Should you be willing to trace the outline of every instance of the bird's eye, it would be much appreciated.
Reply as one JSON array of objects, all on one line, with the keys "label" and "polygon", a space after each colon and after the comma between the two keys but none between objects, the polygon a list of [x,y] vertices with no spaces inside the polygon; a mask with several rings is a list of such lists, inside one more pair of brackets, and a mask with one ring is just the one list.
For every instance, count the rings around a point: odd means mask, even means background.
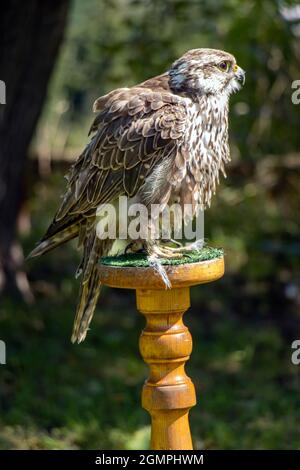
[{"label": "bird's eye", "polygon": [[228,72],[230,69],[231,65],[230,61],[222,61],[222,62],[218,64],[218,68],[223,71],[226,72]]}]

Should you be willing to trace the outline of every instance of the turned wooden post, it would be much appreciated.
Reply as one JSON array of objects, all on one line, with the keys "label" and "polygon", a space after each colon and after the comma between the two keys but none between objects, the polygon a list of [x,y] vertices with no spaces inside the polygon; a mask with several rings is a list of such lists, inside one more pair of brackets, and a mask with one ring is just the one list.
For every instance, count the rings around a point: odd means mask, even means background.
[{"label": "turned wooden post", "polygon": [[165,266],[172,288],[166,289],[160,277],[151,267],[123,267],[107,265],[100,265],[102,283],[112,287],[136,289],[137,309],[146,317],[146,326],[140,337],[140,351],[143,358],[149,366],[150,371],[149,376],[144,385],[142,395],[142,406],[150,413],[152,422],[151,433],[151,450],[189,450],[193,448],[188,418],[190,408],[196,404],[196,399],[194,386],[190,378],[186,375],[184,367],[192,352],[192,339],[189,331],[183,322],[183,315],[190,305],[190,286],[213,281],[221,277],[224,272],[224,258],[220,257],[213,260],[174,266]]},{"label": "turned wooden post", "polygon": [[143,407],[150,413],[152,420],[151,449],[192,449],[192,443],[188,420],[189,409],[196,404],[196,399],[194,385],[186,374],[184,368],[185,363],[189,358],[192,348],[192,338],[182,319],[183,314],[190,306],[189,287],[167,290],[137,290],[137,307],[145,315],[147,322],[146,327],[140,336],[140,350],[143,357],[150,369],[150,375],[143,388],[142,401]]}]

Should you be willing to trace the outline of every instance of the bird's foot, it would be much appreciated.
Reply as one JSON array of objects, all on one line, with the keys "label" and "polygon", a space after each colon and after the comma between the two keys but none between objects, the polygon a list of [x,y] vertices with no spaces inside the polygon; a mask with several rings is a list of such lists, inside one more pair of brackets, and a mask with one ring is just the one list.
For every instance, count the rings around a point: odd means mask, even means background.
[{"label": "bird's foot", "polygon": [[152,254],[159,258],[164,258],[173,259],[180,258],[184,255],[180,252],[181,248],[177,248],[165,245],[161,243],[159,244],[154,245],[151,249],[151,254]]},{"label": "bird's foot", "polygon": [[[145,245],[145,249],[148,254],[149,265],[153,267],[164,283],[166,289],[171,288],[171,284],[164,266],[163,266],[161,262],[161,258],[173,259],[177,259],[185,256],[189,256],[189,252],[190,253],[194,251],[199,251],[203,248],[204,244],[204,240],[198,240],[194,242],[187,245],[182,245],[181,243],[174,240],[162,240],[158,243],[149,243],[149,242]],[[170,243],[170,242],[178,246],[176,247],[166,246],[166,243]]]},{"label": "bird's foot", "polygon": [[182,255],[187,255],[191,252],[195,251],[199,251],[203,248],[204,244],[204,240],[202,239],[200,239],[192,243],[190,243],[186,245],[181,245],[180,247],[176,248],[172,248],[172,251],[176,253],[180,253]]},{"label": "bird's foot", "polygon": [[[199,251],[203,248],[204,244],[204,240],[198,240],[190,244],[184,245],[177,241],[171,239],[169,240],[163,240],[156,244],[151,245],[150,250],[148,246],[148,252],[160,258],[166,258],[173,259],[180,258],[185,255],[185,256],[189,256],[189,252],[190,253],[194,251]],[[176,247],[168,245],[171,243],[177,245]]]}]

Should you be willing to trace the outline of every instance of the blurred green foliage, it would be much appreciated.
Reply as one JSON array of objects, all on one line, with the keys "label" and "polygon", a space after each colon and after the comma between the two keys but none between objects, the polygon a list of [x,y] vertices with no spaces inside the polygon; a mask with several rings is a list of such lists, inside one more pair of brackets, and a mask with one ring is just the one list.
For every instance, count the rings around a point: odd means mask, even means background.
[{"label": "blurred green foliage", "polygon": [[[86,133],[90,123],[92,103],[99,96],[117,87],[129,86],[166,71],[173,61],[189,49],[204,47],[220,48],[235,54],[238,62],[247,72],[247,82],[243,90],[232,99],[231,127],[232,135],[233,157],[253,160],[261,157],[266,153],[285,154],[294,150],[298,143],[299,111],[291,102],[291,82],[299,77],[299,65],[300,53],[299,38],[293,33],[293,22],[288,22],[280,12],[283,3],[275,0],[164,0],[88,0],[84,2],[74,0],[68,32],[49,95],[49,102],[40,125],[39,146],[45,145],[45,133],[52,143],[56,152],[61,152],[66,144],[73,148],[86,142]],[[56,134],[67,133],[67,144],[62,137],[63,147]]]},{"label": "blurred green foliage", "polygon": [[[206,216],[206,236],[211,244],[224,247],[227,270],[225,278],[214,284],[193,289],[193,306],[186,319],[194,337],[194,351],[187,368],[196,385],[199,403],[191,412],[191,423],[196,447],[225,449],[248,448],[300,448],[300,419],[299,369],[290,362],[292,340],[300,337],[299,318],[300,295],[299,192],[299,148],[300,108],[291,102],[292,81],[300,78],[299,22],[286,20],[282,2],[270,0],[164,0],[86,0],[73,2],[68,31],[33,146],[39,156],[75,158],[86,143],[86,135],[92,118],[91,109],[94,99],[113,88],[133,84],[166,70],[175,58],[191,48],[204,47],[221,48],[232,52],[247,73],[246,87],[232,99],[230,118],[232,165]],[[0,305],[0,332],[7,345],[8,365],[0,367],[0,448],[83,448],[147,448],[149,440],[149,419],[139,404],[139,395],[147,370],[138,354],[138,337],[144,321],[135,312],[133,294],[105,289],[87,341],[82,346],[72,346],[69,341],[78,288],[74,274],[79,257],[73,245],[68,245],[28,265],[29,275],[36,297],[36,304],[27,307],[18,299],[7,299]],[[63,189],[62,169],[30,185],[29,208],[32,214],[32,232],[22,238],[28,253],[46,228],[58,202],[58,195]]]}]

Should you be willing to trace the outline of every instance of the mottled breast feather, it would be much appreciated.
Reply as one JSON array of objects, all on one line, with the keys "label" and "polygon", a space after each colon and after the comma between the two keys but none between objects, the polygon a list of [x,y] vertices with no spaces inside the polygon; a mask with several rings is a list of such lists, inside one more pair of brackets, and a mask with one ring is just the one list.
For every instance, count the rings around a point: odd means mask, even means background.
[{"label": "mottled breast feather", "polygon": [[[227,99],[220,97],[202,95],[194,101],[187,98],[188,122],[185,144],[186,151],[188,155],[186,175],[181,190],[181,194],[186,203],[188,198],[190,203],[196,204],[196,211],[198,207],[202,209],[210,205],[212,195],[215,193],[220,171],[226,176],[224,166],[230,160],[228,141],[228,103]],[[189,197],[186,193],[190,193]]]}]

